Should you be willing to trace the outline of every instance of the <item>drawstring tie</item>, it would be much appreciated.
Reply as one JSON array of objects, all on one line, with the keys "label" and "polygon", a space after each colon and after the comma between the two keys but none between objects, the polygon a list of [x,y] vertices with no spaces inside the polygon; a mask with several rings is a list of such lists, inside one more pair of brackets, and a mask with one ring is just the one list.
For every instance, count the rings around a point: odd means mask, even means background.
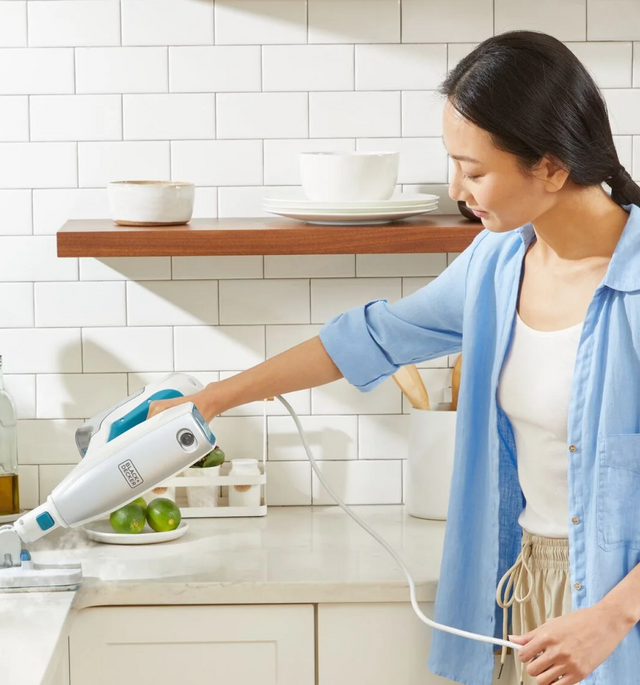
[{"label": "drawstring tie", "polygon": [[[496,601],[503,610],[503,640],[508,641],[508,611],[516,601],[521,604],[527,602],[532,596],[534,585],[531,565],[533,542],[530,540],[523,542],[521,551],[514,564],[503,576],[498,585],[496,593]],[[505,663],[508,647],[503,644],[501,652],[501,664],[498,678],[500,678]],[[520,664],[520,684],[524,683],[523,676],[524,664]],[[526,595],[522,595],[523,589],[529,586]]]}]

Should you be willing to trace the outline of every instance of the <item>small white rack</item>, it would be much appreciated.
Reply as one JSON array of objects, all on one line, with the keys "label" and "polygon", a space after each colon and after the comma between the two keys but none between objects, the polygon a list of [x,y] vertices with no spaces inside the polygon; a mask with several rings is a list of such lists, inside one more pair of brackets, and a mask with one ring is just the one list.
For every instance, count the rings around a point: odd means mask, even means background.
[{"label": "small white rack", "polygon": [[[225,461],[220,468],[220,475],[200,477],[181,475],[169,479],[161,483],[162,487],[176,487],[176,502],[180,508],[183,518],[241,517],[263,516],[267,514],[266,495],[267,426],[267,401],[273,401],[273,397],[263,400],[263,438],[262,461],[258,464],[261,475],[231,476],[227,475],[231,467],[231,461]],[[236,485],[259,485],[261,494],[259,506],[229,506],[228,487]],[[192,487],[209,487],[214,486],[221,488],[217,506],[199,507],[189,506],[186,495],[186,489]]]}]

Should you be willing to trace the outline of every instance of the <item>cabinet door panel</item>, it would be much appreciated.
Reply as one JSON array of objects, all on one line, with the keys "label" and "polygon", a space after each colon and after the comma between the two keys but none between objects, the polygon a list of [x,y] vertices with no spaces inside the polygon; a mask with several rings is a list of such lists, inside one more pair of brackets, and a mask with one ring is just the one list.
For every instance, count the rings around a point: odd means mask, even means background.
[{"label": "cabinet door panel", "polygon": [[69,655],[68,640],[65,639],[54,657],[56,662],[55,671],[52,680],[45,685],[69,685]]},{"label": "cabinet door panel", "polygon": [[[453,685],[453,681],[434,675],[427,668],[432,629],[421,621],[414,613],[410,603],[363,603],[359,604],[323,604],[318,606],[318,655],[319,685]],[[433,603],[421,603],[421,610],[430,618],[433,614]]]},{"label": "cabinet door panel", "polygon": [[80,612],[73,626],[70,642],[71,685],[129,685],[157,685],[165,683],[204,685],[215,683],[236,685],[314,685],[315,660],[314,613],[312,605],[267,605],[259,606],[117,607],[104,607],[87,609]]}]

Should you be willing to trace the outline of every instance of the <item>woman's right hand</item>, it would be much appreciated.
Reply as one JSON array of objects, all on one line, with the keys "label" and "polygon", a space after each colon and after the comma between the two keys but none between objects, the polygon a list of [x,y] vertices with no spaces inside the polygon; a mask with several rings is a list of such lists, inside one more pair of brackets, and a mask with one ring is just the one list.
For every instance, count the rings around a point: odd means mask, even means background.
[{"label": "woman's right hand", "polygon": [[187,396],[165,400],[157,400],[150,403],[147,418],[147,420],[167,409],[188,402],[192,402],[196,407],[207,423],[211,422],[218,412],[213,409],[208,397],[204,390]]}]

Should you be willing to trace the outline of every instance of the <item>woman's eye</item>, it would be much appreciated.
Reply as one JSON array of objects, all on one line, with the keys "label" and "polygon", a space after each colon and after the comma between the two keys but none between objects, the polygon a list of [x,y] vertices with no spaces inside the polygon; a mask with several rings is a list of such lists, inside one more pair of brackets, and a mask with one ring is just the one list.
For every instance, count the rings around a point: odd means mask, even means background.
[{"label": "woman's eye", "polygon": [[475,176],[464,174],[464,177],[469,180],[473,182],[478,181],[476,180],[480,178],[481,177],[477,175]]}]

